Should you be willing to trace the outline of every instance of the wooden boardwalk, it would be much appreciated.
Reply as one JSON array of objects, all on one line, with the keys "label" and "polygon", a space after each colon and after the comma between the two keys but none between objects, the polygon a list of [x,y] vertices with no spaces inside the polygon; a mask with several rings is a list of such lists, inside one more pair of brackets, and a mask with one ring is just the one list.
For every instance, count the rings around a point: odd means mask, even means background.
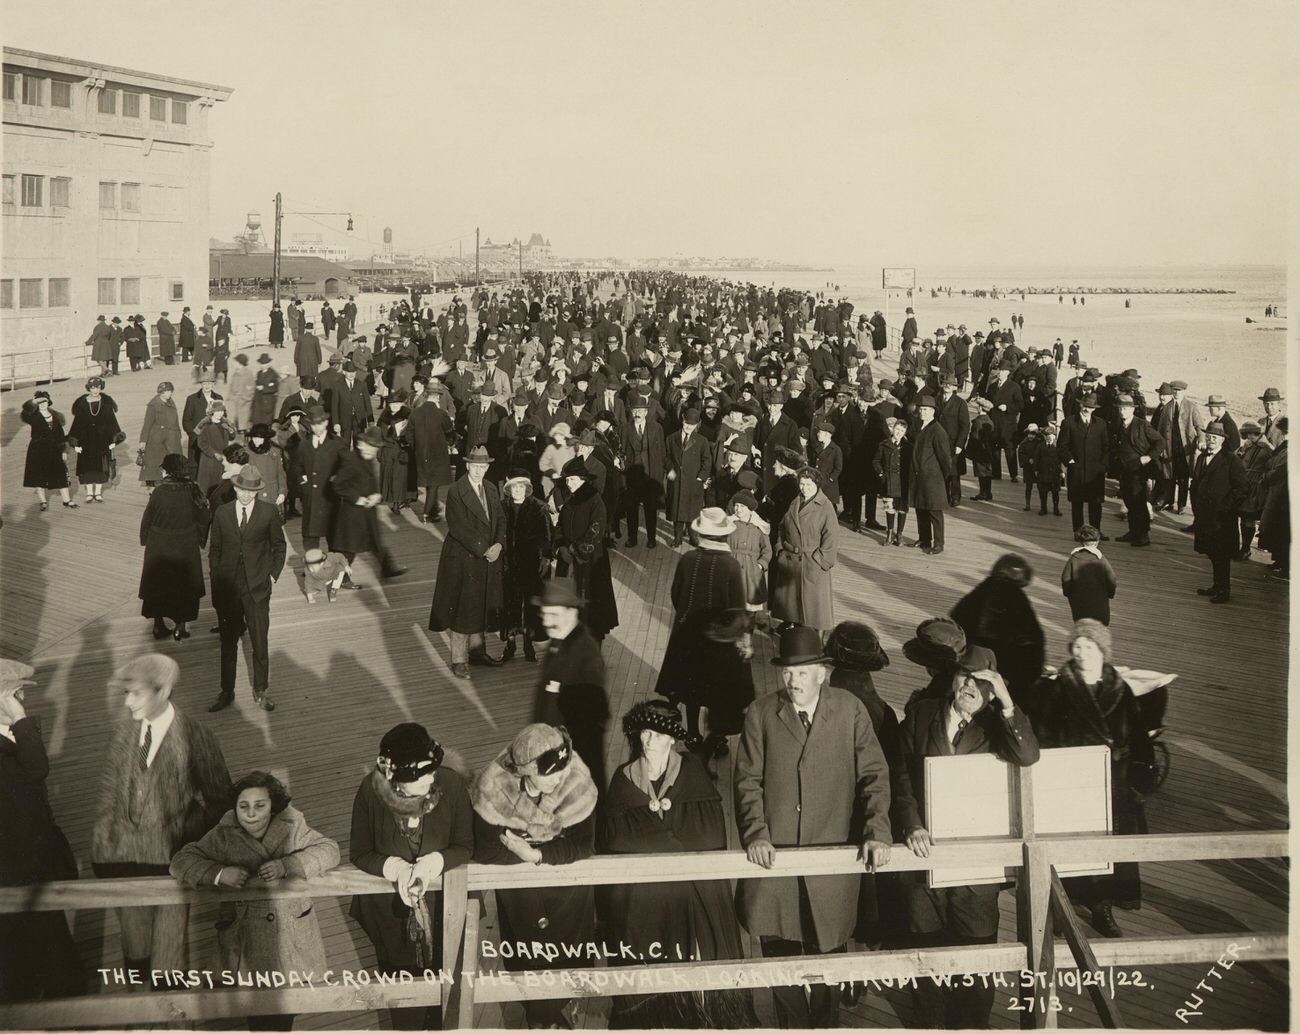
[{"label": "wooden boardwalk", "polygon": [[[242,667],[235,707],[210,717],[205,708],[217,692],[218,645],[207,600],[190,641],[160,645],[182,664],[176,704],[207,723],[219,737],[233,775],[265,767],[285,780],[311,824],[339,840],[346,858],[351,801],[385,731],[398,721],[417,720],[475,767],[487,762],[529,718],[537,667],[519,659],[494,670],[475,669],[472,683],[450,678],[447,642],[425,630],[442,533],[405,512],[392,522],[389,538],[409,575],[385,585],[365,559],[357,576],[367,589],[309,607],[297,586],[301,546],[296,522],[289,522],[290,564],[273,595],[270,645],[274,715],[253,708]],[[1192,592],[1208,580],[1208,567],[1170,517],[1157,518],[1150,550],[1108,544],[1120,583],[1112,624],[1117,663],[1177,673],[1168,714],[1172,775],[1149,805],[1151,832],[1278,829],[1287,825],[1288,591],[1256,562],[1236,564],[1233,604],[1215,608]],[[53,765],[48,785],[57,817],[89,877],[88,846],[98,788],[98,759],[124,709],[106,690],[113,667],[156,647],[138,607],[138,524],[146,496],[131,461],[145,402],[164,375],[181,382],[188,370],[158,368],[109,380],[129,442],[118,451],[123,480],[103,506],[38,513],[33,493],[20,487],[28,433],[16,414],[27,392],[3,396],[0,442],[4,524],[0,539],[0,653],[35,664],[39,686],[29,694],[29,710],[41,718]],[[893,663],[875,679],[884,697],[898,709],[926,675],[903,658],[900,647],[923,617],[945,613],[1006,551],[1023,554],[1039,573],[1029,592],[1047,634],[1049,660],[1060,662],[1070,621],[1057,576],[1071,545],[1068,519],[1022,512],[1022,486],[1000,482],[992,504],[965,504],[948,515],[947,551],[937,559],[844,532],[834,576],[837,617],[865,620],[877,630]],[[1145,908],[1119,917],[1130,936],[1282,929],[1288,920],[1287,869],[1270,861],[1145,866]],[[617,549],[612,560],[621,623],[605,643],[612,711],[617,716],[651,691],[672,616],[668,589],[678,553],[666,547]],[[1287,966],[1248,962],[1217,983],[1198,1026],[1284,1028],[1289,1024]],[[1174,1011],[1209,968],[1198,964],[1147,974],[1154,989],[1122,989],[1119,1000],[1131,1025],[1175,1027]],[[318,907],[332,965],[356,969],[372,961],[369,944],[345,916],[347,901],[321,902]],[[120,959],[114,919],[101,913],[81,913],[74,924],[88,968],[111,965]],[[897,1026],[911,1017],[905,993],[871,995],[843,1017],[847,1024]],[[196,908],[191,925],[194,965],[214,961],[211,908]],[[374,1014],[302,1016],[300,1029],[375,1027]],[[758,636],[754,672],[762,693],[776,688],[770,642]],[[1088,1000],[1066,994],[1062,1026],[1096,1025]],[[484,1007],[482,1025],[522,1025],[519,1006]],[[66,415],[80,383],[53,385],[54,406]],[[624,759],[618,720],[609,727],[610,766]],[[604,1004],[594,1002],[577,1017],[584,1026],[603,1026]],[[1005,894],[1002,939],[1014,939],[1013,901]],[[994,1024],[1018,1025],[1001,991]],[[1110,500],[1104,526],[1112,535],[1121,530]]]}]

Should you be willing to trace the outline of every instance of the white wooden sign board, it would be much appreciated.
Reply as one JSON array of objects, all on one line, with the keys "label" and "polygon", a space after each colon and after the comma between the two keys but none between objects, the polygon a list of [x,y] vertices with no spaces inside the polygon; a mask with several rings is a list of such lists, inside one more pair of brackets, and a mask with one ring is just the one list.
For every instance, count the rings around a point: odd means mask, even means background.
[{"label": "white wooden sign board", "polygon": [[[944,843],[962,839],[1012,836],[1014,826],[1013,766],[990,754],[927,757],[925,763],[927,828],[935,842]],[[1109,833],[1111,829],[1111,780],[1109,747],[1099,746],[1045,749],[1032,769],[1033,812],[1036,834]],[[1005,882],[1006,872],[1001,867],[931,870],[928,885],[933,888]],[[1061,877],[1112,873],[1113,863],[1083,863],[1055,866]]]}]

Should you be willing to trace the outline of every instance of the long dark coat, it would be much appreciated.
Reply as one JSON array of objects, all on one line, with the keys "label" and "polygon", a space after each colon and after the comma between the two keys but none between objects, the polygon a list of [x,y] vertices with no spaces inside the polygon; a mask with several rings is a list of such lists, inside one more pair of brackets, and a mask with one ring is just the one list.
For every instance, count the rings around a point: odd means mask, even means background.
[{"label": "long dark coat", "polygon": [[122,432],[117,416],[117,403],[109,396],[101,393],[98,405],[92,407],[88,394],[80,396],[71,406],[72,422],[68,433],[69,443],[82,449],[77,455],[76,472],[81,484],[101,484],[109,480],[115,444]]},{"label": "long dark coat", "polygon": [[174,357],[176,352],[175,327],[167,318],[160,318],[156,324],[159,357],[165,360]]},{"label": "long dark coat", "polygon": [[454,427],[451,417],[431,399],[412,409],[409,429],[416,468],[416,483],[418,487],[437,488],[453,483],[453,476],[449,448],[449,443],[454,437]]},{"label": "long dark coat", "polygon": [[1240,457],[1228,451],[1225,443],[1213,458],[1203,453],[1197,459],[1191,486],[1191,493],[1194,516],[1194,547],[1197,552],[1213,558],[1230,557],[1241,549],[1238,514],[1246,497],[1246,473]]},{"label": "long dark coat", "polygon": [[[598,890],[597,903],[610,943],[628,943],[634,952],[648,960],[658,951],[663,959],[691,958],[697,961],[733,960],[744,956],[732,893],[727,880],[700,880],[691,882],[614,885]],[[679,775],[665,795],[673,806],[656,814],[649,811],[649,798],[627,775],[635,760],[620,767],[615,773],[599,813],[597,844],[600,854],[696,853],[726,849],[726,820],[719,794],[702,762],[694,755],[682,754]],[[740,1028],[757,1026],[748,989],[727,991],[619,996],[613,1006],[620,1028]]]},{"label": "long dark coat", "polygon": [[257,372],[255,380],[255,390],[250,413],[250,424],[265,423],[269,424],[276,419],[276,403],[280,387],[280,374],[267,363]]},{"label": "long dark coat", "polygon": [[284,341],[285,325],[283,312],[278,308],[273,308],[270,313],[270,324],[268,336],[269,343],[276,346],[282,345]]},{"label": "long dark coat", "polygon": [[911,458],[912,442],[905,436],[902,441],[897,443],[890,438],[879,444],[873,464],[873,472],[875,476],[878,494],[887,498],[901,501],[906,508],[908,498],[911,473]]},{"label": "long dark coat", "polygon": [[298,448],[298,463],[302,479],[299,488],[302,506],[301,532],[304,538],[320,538],[330,534],[336,505],[331,480],[342,458],[342,444],[339,439],[327,436],[318,448],[314,448],[310,429],[303,432]]},{"label": "long dark coat", "polygon": [[206,541],[211,514],[206,496],[193,481],[167,478],[160,482],[149,498],[141,520],[139,539],[145,551],[138,596],[142,601],[142,616],[155,619],[168,618],[178,621],[192,621],[197,619],[200,601],[206,593],[200,548]]},{"label": "long dark coat", "polygon": [[183,313],[179,326],[179,346],[183,354],[191,353],[195,350],[196,334],[196,326],[189,315]]},{"label": "long dark coat", "polygon": [[314,334],[305,332],[298,337],[294,352],[294,359],[297,377],[316,377],[319,373],[322,360],[322,352],[319,340]]},{"label": "long dark coat", "polygon": [[[467,864],[474,848],[473,811],[463,778],[445,764],[436,772],[434,785],[440,796],[433,810],[422,815],[418,834],[409,840],[403,833],[393,807],[398,801],[383,776],[372,770],[361,782],[353,803],[349,849],[350,862],[362,871],[380,877],[388,857],[397,857],[408,863],[433,852],[442,852],[445,871]],[[422,968],[415,965],[415,947],[406,935],[411,911],[395,892],[389,895],[358,895],[353,898],[349,913],[373,943],[380,966],[399,966],[419,974]],[[434,917],[433,959],[425,959],[425,966],[436,968],[441,959],[441,924]],[[441,915],[440,891],[429,891],[424,898],[431,917]]]},{"label": "long dark coat", "polygon": [[[1013,442],[1018,429],[1020,411],[1025,403],[1021,386],[1009,377],[1006,382],[1000,386],[990,386],[990,392],[994,407],[990,414],[993,421],[998,440],[1002,442]],[[1005,411],[998,409],[1002,404],[1007,407]]]},{"label": "long dark coat", "polygon": [[379,493],[379,459],[366,460],[354,449],[342,454],[340,461],[331,479],[331,488],[337,504],[329,537],[330,551],[345,553],[371,552],[380,556],[383,548],[377,508],[357,505],[358,499]]},{"label": "long dark coat", "polygon": [[38,409],[30,401],[23,404],[21,417],[31,427],[31,440],[27,450],[23,483],[24,487],[50,489],[68,488],[69,480],[64,456],[67,445],[63,417],[51,407],[46,408],[50,419],[43,418]]},{"label": "long dark coat", "polygon": [[570,564],[576,593],[585,600],[584,621],[595,636],[602,637],[619,624],[617,606],[613,590],[610,560],[604,544],[609,525],[604,503],[594,484],[588,481],[567,499],[561,509],[555,535],[557,556]]},{"label": "long dark coat", "polygon": [[479,633],[498,628],[503,600],[503,563],[500,557],[492,563],[483,556],[493,544],[505,546],[505,518],[498,488],[485,479],[481,486],[488,506],[486,514],[468,478],[464,476],[448,490],[444,512],[447,524],[447,535],[442,545],[428,627],[433,631],[449,630],[466,634]]},{"label": "long dark coat", "polygon": [[1290,548],[1291,535],[1289,522],[1288,451],[1288,439],[1284,439],[1276,446],[1266,469],[1264,480],[1267,493],[1265,499],[1259,529],[1259,542],[1260,548],[1278,555],[1281,560]]},{"label": "long dark coat", "polygon": [[736,649],[741,632],[728,628],[729,620],[746,609],[745,587],[740,565],[729,551],[699,547],[681,557],[675,570],[671,592],[676,618],[663,658],[655,692],[679,704],[708,707],[710,732],[729,735],[740,731],[743,711],[755,697],[750,663]]},{"label": "long dark coat", "polygon": [[676,475],[668,481],[668,494],[665,512],[667,519],[677,523],[693,521],[704,507],[705,497],[704,482],[711,476],[712,456],[707,438],[698,433],[692,434],[688,443],[684,447],[682,432],[678,431],[669,436],[667,443],[667,471]]},{"label": "long dark coat", "polygon": [[1059,457],[1066,470],[1067,491],[1070,499],[1084,498],[1103,489],[1109,463],[1110,437],[1106,423],[1094,413],[1087,426],[1077,414],[1066,419],[1057,443]]},{"label": "long dark coat", "polygon": [[1032,606],[1023,588],[1000,576],[989,576],[953,606],[951,617],[964,630],[968,642],[992,650],[997,660],[997,669],[1004,677],[1014,701],[1023,706],[1025,694],[1032,690],[1043,669],[1045,654],[1045,637]]},{"label": "long dark coat", "polygon": [[503,638],[524,632],[535,643],[546,638],[540,619],[539,608],[529,601],[541,594],[544,586],[542,569],[552,556],[551,525],[545,504],[531,492],[518,506],[507,494],[502,499],[505,524],[504,570],[501,633]]},{"label": "long dark coat", "polygon": [[163,400],[160,396],[154,396],[147,405],[139,439],[143,449],[143,461],[139,481],[161,481],[164,476],[161,466],[162,459],[169,454],[182,454],[180,417],[174,399]]},{"label": "long dark coat", "polygon": [[838,524],[834,507],[820,490],[810,501],[799,495],[792,501],[781,520],[772,569],[771,613],[774,619],[796,623],[826,631],[835,626],[831,574],[836,561]]},{"label": "long dark coat", "polygon": [[911,454],[908,496],[911,507],[919,509],[940,510],[948,508],[947,480],[953,473],[953,456],[951,444],[942,426],[936,421],[932,421],[916,434]]},{"label": "long dark coat", "polygon": [[[823,685],[809,731],[805,732],[785,689],[758,698],[747,710],[734,766],[735,814],[742,846],[766,838],[780,851],[782,847],[853,844],[856,838],[892,843],[890,820],[890,772],[866,707],[847,691]],[[739,919],[752,935],[804,940],[799,883],[804,884],[817,950],[829,951],[846,943],[856,924],[861,877],[857,873],[835,876],[741,880],[736,891]]]},{"label": "long dark coat", "polygon": [[[605,774],[606,728],[609,717],[609,704],[605,686],[606,670],[599,645],[586,625],[581,621],[564,640],[552,640],[542,660],[534,696],[533,722],[566,726],[572,737],[575,751],[588,767],[599,794],[603,796],[607,782]],[[546,688],[557,683],[559,688],[553,692]]]},{"label": "long dark coat", "polygon": [[[1028,700],[1030,716],[1043,749],[1105,744],[1111,751],[1112,833],[1124,835],[1147,833],[1147,823],[1142,800],[1134,786],[1135,766],[1148,766],[1154,759],[1149,732],[1152,724],[1138,699],[1109,662],[1103,666],[1102,682],[1096,687],[1086,686],[1075,662],[1069,659],[1054,677],[1041,680]],[[1077,877],[1064,880],[1072,900],[1085,906],[1107,902],[1132,910],[1141,907],[1141,887],[1138,863],[1116,863],[1112,875]]]},{"label": "long dark coat", "polygon": [[965,455],[970,459],[973,474],[977,477],[992,477],[994,472],[993,464],[995,456],[996,432],[991,420],[986,414],[980,413],[972,420],[968,440],[968,444]]}]

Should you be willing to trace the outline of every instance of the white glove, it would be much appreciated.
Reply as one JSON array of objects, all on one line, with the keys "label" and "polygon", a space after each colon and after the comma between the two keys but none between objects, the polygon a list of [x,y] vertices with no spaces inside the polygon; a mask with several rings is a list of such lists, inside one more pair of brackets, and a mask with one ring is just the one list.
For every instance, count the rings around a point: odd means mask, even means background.
[{"label": "white glove", "polygon": [[398,885],[399,889],[409,882],[412,876],[413,865],[396,856],[389,856],[383,864],[383,875],[385,879]]},{"label": "white glove", "polygon": [[431,885],[442,874],[444,866],[444,859],[441,852],[433,852],[417,859],[413,867],[413,878],[422,882],[426,887]]}]

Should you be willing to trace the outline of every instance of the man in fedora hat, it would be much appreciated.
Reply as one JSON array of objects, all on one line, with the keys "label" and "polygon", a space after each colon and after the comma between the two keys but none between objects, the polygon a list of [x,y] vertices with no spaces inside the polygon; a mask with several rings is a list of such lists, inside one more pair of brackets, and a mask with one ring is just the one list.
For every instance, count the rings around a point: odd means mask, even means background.
[{"label": "man in fedora hat", "polygon": [[[756,699],[746,710],[735,767],[735,811],[741,842],[751,863],[772,869],[778,849],[788,847],[853,843],[854,829],[862,829],[861,855],[869,870],[888,863],[892,838],[890,823],[890,772],[866,706],[851,693],[828,685],[831,662],[816,630],[796,625],[783,631],[773,664],[780,668],[783,689]],[[827,954],[841,951],[853,933],[862,881],[859,875],[774,878],[740,881],[737,894],[738,914],[749,933],[759,938],[765,957]],[[778,1026],[797,1028],[838,1026],[838,989],[818,982],[807,991],[798,986],[773,988]]]},{"label": "man in fedora hat", "polygon": [[506,440],[503,436],[503,423],[509,414],[497,401],[497,390],[493,381],[485,381],[473,394],[477,397],[459,413],[458,429],[461,439],[461,448],[468,452],[480,447],[486,449],[492,458],[493,466],[489,471],[489,480],[497,481],[493,476],[508,460]]},{"label": "man in fedora hat", "polygon": [[1225,437],[1224,449],[1230,453],[1235,454],[1240,450],[1241,440],[1239,429],[1235,420],[1229,411],[1227,400],[1220,394],[1211,394],[1207,400],[1207,408],[1209,412],[1209,422],[1217,422],[1222,425]]},{"label": "man in fedora hat", "polygon": [[1197,459],[1191,487],[1194,543],[1195,551],[1208,557],[1212,563],[1213,581],[1209,587],[1197,590],[1198,594],[1209,597],[1213,604],[1229,603],[1231,562],[1241,548],[1238,515],[1246,498],[1246,473],[1241,458],[1227,447],[1227,427],[1213,419],[1206,427],[1204,434],[1206,448]]},{"label": "man in fedora hat", "polygon": [[668,493],[665,513],[673,525],[673,547],[681,545],[687,527],[699,514],[705,503],[705,492],[712,472],[712,451],[706,438],[699,433],[700,413],[692,407],[684,412],[681,428],[669,436],[666,443],[666,476],[668,484]]},{"label": "man in fedora hat", "polygon": [[[1084,504],[1088,507],[1087,524],[1100,530],[1100,525],[1110,447],[1110,434],[1104,421],[1096,415],[1097,397],[1088,392],[1079,398],[1078,411],[1064,420],[1058,442],[1058,454],[1066,469],[1067,494],[1071,503],[1073,532],[1076,538],[1084,524]],[[1099,541],[1106,541],[1109,537],[1102,534]]]},{"label": "man in fedora hat", "polygon": [[989,387],[993,408],[991,415],[994,424],[996,449],[994,463],[994,479],[1001,479],[1001,454],[1005,454],[1007,467],[1012,483],[1018,482],[1018,471],[1016,450],[1020,411],[1024,405],[1024,397],[1020,384],[1010,377],[1017,366],[1013,359],[1004,358],[998,365],[996,373],[996,384]]},{"label": "man in fedora hat", "polygon": [[407,571],[399,565],[386,545],[376,508],[382,500],[379,484],[377,455],[384,442],[384,436],[377,426],[365,428],[357,437],[354,449],[342,454],[337,468],[331,478],[331,484],[338,506],[329,535],[330,551],[341,553],[350,566],[359,552],[370,552],[381,564],[381,575],[387,579],[399,577]]},{"label": "man in fedora hat", "polygon": [[1129,531],[1116,540],[1128,542],[1133,547],[1150,546],[1149,533],[1151,516],[1148,505],[1150,479],[1158,473],[1160,460],[1165,454],[1164,438],[1145,421],[1136,418],[1137,404],[1130,394],[1122,393],[1116,399],[1121,425],[1117,440],[1118,457],[1120,468],[1120,493],[1127,510]]},{"label": "man in fedora hat", "polygon": [[332,425],[335,435],[340,438],[345,449],[350,448],[356,435],[374,422],[371,400],[363,378],[358,376],[358,367],[351,359],[343,361],[341,381],[334,383],[330,397]]},{"label": "man in fedora hat", "polygon": [[484,632],[490,627],[496,627],[503,600],[502,564],[500,560],[505,543],[505,515],[497,487],[485,478],[492,459],[485,447],[479,446],[466,455],[466,474],[449,489],[444,510],[447,523],[447,533],[442,546],[428,628],[432,631],[449,631],[453,675],[463,679],[471,677],[467,665],[497,666],[502,662],[487,653]]},{"label": "man in fedora hat", "polygon": [[[1036,763],[1041,752],[1028,717],[1013,702],[1003,678],[994,670],[953,670],[945,696],[920,700],[906,712],[900,728],[902,765],[896,765],[891,814],[913,854],[928,858],[933,841],[927,828],[925,778],[927,758],[993,754],[1009,764],[1026,767]],[[906,946],[916,949],[996,942],[999,922],[999,883],[938,888],[928,888],[928,873],[921,871],[898,874],[907,922]],[[937,982],[922,979],[913,991],[921,1026],[938,1029],[987,1029],[994,1000],[993,983],[941,987]]]},{"label": "man in fedora hat", "polygon": [[591,771],[599,794],[603,796],[607,783],[605,776],[605,731],[609,716],[609,704],[605,685],[606,671],[599,644],[582,619],[583,600],[565,580],[556,579],[547,582],[541,595],[531,601],[540,611],[541,622],[551,642],[543,657],[535,694],[533,721],[565,726],[569,730],[576,751]]},{"label": "man in fedora hat", "polygon": [[1285,400],[1279,389],[1270,386],[1258,399],[1264,404],[1265,414],[1258,422],[1261,428],[1263,436],[1274,449],[1283,441],[1284,433],[1277,426],[1277,422],[1285,413]]},{"label": "man in fedora hat", "polygon": [[936,402],[926,394],[917,400],[917,410],[921,425],[913,443],[910,463],[909,502],[916,512],[919,539],[916,544],[924,554],[939,555],[944,551],[944,510],[948,505],[948,481],[953,476],[952,447],[944,428],[935,420]]},{"label": "man in fedora hat", "polygon": [[246,463],[232,481],[236,499],[217,508],[212,521],[209,558],[213,602],[218,618],[221,643],[220,694],[208,710],[216,712],[230,705],[234,698],[238,645],[245,630],[249,632],[253,661],[252,682],[254,703],[267,712],[275,710],[269,695],[269,603],[273,585],[283,570],[287,549],[278,507],[257,497],[266,485],[258,468]]},{"label": "man in fedora hat", "polygon": [[655,549],[658,511],[663,489],[666,449],[663,431],[658,419],[651,415],[649,396],[637,395],[630,401],[631,416],[622,434],[622,441],[625,476],[625,501],[627,524],[627,547],[637,546],[638,518],[643,510],[648,548]]}]

